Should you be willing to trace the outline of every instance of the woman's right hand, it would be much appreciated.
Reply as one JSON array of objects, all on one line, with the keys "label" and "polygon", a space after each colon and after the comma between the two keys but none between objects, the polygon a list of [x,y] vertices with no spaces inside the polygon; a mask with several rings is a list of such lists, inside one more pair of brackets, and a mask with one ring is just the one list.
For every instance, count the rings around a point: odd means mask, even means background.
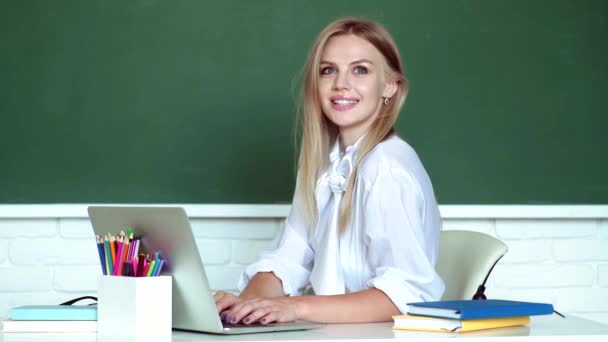
[{"label": "woman's right hand", "polygon": [[226,316],[225,311],[228,310],[237,304],[245,300],[233,294],[227,292],[221,291],[217,291],[214,295],[214,299],[219,313],[222,320],[225,320]]},{"label": "woman's right hand", "polygon": [[257,272],[251,279],[244,290],[240,293],[240,297],[224,291],[217,291],[214,295],[214,300],[219,313],[222,320],[225,320],[228,312],[237,305],[246,301],[258,298],[280,297],[284,296],[281,280],[275,276],[273,272]]}]

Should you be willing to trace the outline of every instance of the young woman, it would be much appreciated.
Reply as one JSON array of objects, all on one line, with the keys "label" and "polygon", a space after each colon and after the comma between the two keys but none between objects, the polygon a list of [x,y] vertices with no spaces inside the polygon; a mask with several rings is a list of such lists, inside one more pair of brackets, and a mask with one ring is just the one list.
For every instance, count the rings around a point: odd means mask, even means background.
[{"label": "young woman", "polygon": [[[239,285],[242,293],[238,296],[219,291],[214,298],[223,319],[230,323],[265,323],[304,320],[332,323],[391,321],[391,316],[405,311],[408,302],[439,300],[445,287],[434,268],[438,250],[440,218],[430,179],[413,149],[395,134],[393,127],[406,96],[408,87],[396,46],[388,32],[375,22],[353,18],[345,18],[333,22],[321,32],[312,48],[306,66],[302,100],[303,128],[297,183],[291,211],[280,234],[270,250],[263,252],[255,263],[246,268]],[[316,295],[302,295],[309,284]]]}]

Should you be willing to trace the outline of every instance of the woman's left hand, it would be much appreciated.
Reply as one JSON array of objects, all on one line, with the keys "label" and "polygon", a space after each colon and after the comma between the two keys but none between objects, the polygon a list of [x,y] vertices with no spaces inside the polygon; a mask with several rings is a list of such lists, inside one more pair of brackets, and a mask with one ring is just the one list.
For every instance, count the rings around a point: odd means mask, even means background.
[{"label": "woman's left hand", "polygon": [[299,309],[295,297],[273,297],[271,298],[256,298],[242,301],[225,311],[226,315],[226,321],[233,324],[240,322],[245,324],[249,324],[257,321],[263,324],[275,322],[290,322],[299,319]]}]

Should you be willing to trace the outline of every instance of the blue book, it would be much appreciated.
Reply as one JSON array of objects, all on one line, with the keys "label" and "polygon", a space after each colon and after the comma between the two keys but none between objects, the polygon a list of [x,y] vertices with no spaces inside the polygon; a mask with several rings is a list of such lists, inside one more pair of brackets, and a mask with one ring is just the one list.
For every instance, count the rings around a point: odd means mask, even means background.
[{"label": "blue book", "polygon": [[97,306],[67,305],[27,305],[13,308],[10,310],[9,315],[10,319],[15,321],[20,320],[35,321],[39,320],[56,321],[93,321],[97,320]]},{"label": "blue book", "polygon": [[443,318],[462,319],[466,320],[471,319],[477,319],[524,316],[553,314],[553,306],[550,304],[540,303],[489,299],[491,300],[460,300],[442,301],[426,302],[408,303],[408,314],[413,315]]}]

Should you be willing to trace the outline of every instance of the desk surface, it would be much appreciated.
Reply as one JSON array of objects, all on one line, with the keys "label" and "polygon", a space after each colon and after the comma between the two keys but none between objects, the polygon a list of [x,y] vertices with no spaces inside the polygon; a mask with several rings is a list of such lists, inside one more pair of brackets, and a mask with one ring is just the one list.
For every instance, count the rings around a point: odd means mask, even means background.
[{"label": "desk surface", "polygon": [[[396,331],[391,329],[393,323],[355,324],[331,324],[317,330],[251,334],[227,336],[176,331],[172,335],[172,342],[246,341],[316,341],[356,340],[377,341],[390,339],[414,341],[443,341],[447,338],[459,338],[463,341],[481,342],[486,341],[495,341],[498,336],[501,342],[516,341],[554,341],[558,337],[563,337],[570,341],[608,341],[608,326],[573,316],[562,318],[556,315],[548,316],[532,317],[531,325],[464,333],[442,333],[403,331]],[[93,341],[102,342],[130,342],[159,341],[149,337],[118,339],[97,339],[96,334],[22,334],[10,333],[0,335],[0,342],[23,342],[28,341],[37,342],[60,341],[89,342]]]}]

